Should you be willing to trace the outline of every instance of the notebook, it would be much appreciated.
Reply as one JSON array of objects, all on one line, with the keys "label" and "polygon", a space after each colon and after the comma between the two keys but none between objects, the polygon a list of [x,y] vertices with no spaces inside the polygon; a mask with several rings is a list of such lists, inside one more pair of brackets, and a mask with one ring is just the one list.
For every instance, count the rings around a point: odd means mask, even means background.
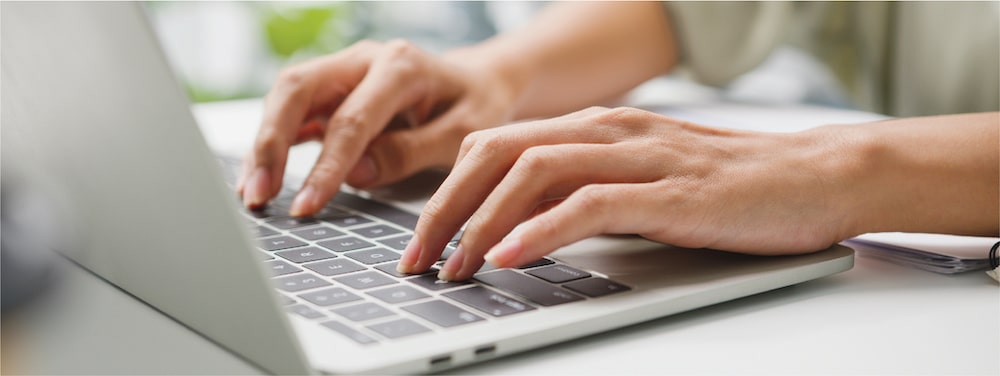
[{"label": "notebook", "polygon": [[839,246],[802,256],[758,257],[708,250],[681,249],[632,237],[596,237],[568,246],[543,259],[519,268],[480,271],[471,282],[438,282],[432,275],[398,276],[392,266],[418,215],[391,199],[373,200],[367,193],[343,189],[316,218],[299,219],[284,217],[284,196],[262,212],[243,212],[226,178],[229,161],[216,159],[199,132],[188,102],[170,70],[140,5],[129,3],[2,3],[2,159],[5,175],[49,198],[67,225],[66,242],[56,250],[89,271],[263,369],[280,374],[430,372],[483,361],[815,279],[849,269],[853,264],[853,250]]}]

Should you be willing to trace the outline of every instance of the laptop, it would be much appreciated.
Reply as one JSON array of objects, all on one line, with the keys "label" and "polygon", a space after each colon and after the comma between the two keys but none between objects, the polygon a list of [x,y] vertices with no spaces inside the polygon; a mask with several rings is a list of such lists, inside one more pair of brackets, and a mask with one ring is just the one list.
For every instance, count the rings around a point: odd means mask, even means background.
[{"label": "laptop", "polygon": [[483,361],[811,280],[852,268],[853,250],[840,246],[801,256],[759,257],[701,249],[681,249],[632,237],[596,237],[568,246],[543,259],[516,269],[482,269],[471,282],[438,282],[433,275],[397,275],[394,266],[419,214],[390,199],[382,200],[344,188],[316,218],[298,219],[286,217],[287,197],[279,197],[266,211],[243,211],[230,185],[232,161],[216,157],[200,134],[186,97],[169,67],[140,5],[129,3],[2,3],[2,160],[5,177],[45,196],[68,227],[57,251],[88,270],[264,370],[278,374],[403,373],[431,372]]}]

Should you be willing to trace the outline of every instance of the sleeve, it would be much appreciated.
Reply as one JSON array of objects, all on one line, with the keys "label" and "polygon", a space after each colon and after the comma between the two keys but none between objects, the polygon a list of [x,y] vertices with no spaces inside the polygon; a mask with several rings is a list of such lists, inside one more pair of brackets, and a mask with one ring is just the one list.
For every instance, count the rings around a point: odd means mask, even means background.
[{"label": "sleeve", "polygon": [[680,67],[692,74],[695,80],[709,85],[720,86],[755,67],[763,61],[779,43],[791,15],[791,2],[711,2],[666,2],[665,7],[671,22],[679,58]]}]

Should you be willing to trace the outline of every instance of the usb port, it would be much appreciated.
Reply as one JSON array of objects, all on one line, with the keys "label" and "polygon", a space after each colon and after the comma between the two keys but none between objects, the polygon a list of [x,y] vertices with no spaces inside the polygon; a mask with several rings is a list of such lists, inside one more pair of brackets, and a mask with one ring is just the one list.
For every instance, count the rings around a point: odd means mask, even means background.
[{"label": "usb port", "polygon": [[441,356],[433,358],[430,361],[430,366],[432,367],[441,366],[451,362],[452,357],[449,355],[444,355],[446,356]]},{"label": "usb port", "polygon": [[484,346],[474,349],[474,353],[476,357],[489,355],[493,354],[496,350],[496,346],[494,345],[487,345],[489,346]]}]

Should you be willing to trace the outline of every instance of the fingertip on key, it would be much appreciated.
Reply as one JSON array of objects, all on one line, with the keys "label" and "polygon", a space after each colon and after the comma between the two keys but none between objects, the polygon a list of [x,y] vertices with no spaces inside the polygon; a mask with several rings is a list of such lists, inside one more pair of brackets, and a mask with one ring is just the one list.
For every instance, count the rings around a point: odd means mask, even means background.
[{"label": "fingertip on key", "polygon": [[243,199],[244,203],[247,207],[252,209],[262,207],[266,202],[268,198],[268,190],[270,186],[270,181],[267,169],[263,167],[259,167],[254,170],[246,181],[243,192]]}]

